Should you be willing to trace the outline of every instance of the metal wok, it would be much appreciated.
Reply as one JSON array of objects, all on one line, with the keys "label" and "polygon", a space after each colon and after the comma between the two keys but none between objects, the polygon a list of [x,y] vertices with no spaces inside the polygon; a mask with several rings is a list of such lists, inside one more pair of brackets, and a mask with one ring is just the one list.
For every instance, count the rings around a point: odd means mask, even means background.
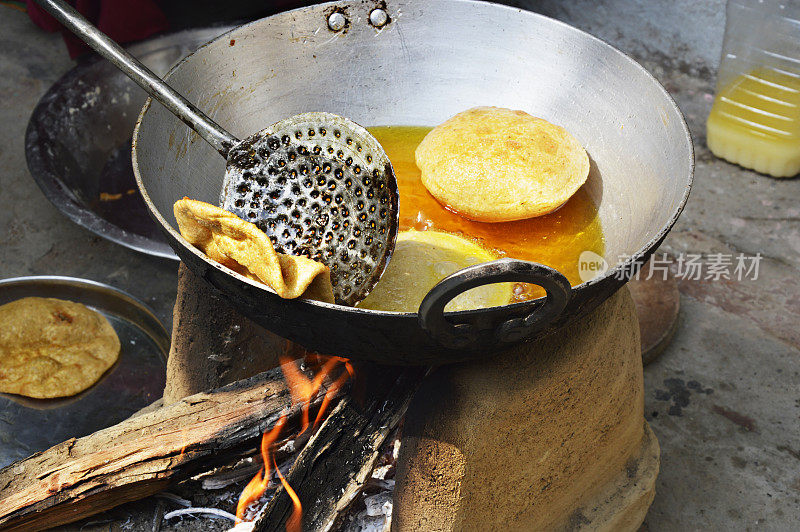
[{"label": "metal wok", "polygon": [[[564,126],[584,144],[593,162],[587,189],[598,207],[606,241],[607,270],[595,279],[570,289],[562,275],[548,267],[510,259],[473,267],[437,284],[416,313],[381,312],[301,300],[288,300],[206,258],[179,235],[172,211],[173,202],[185,196],[217,204],[224,174],[224,162],[216,152],[161,106],[147,102],[139,118],[133,139],[133,165],[139,188],[172,247],[189,268],[223,292],[243,313],[270,330],[315,351],[390,364],[439,364],[490,355],[544,335],[589,312],[624,284],[631,273],[657,248],[675,222],[689,194],[694,166],[691,139],[680,111],[662,86],[636,62],[598,39],[555,20],[513,8],[462,0],[393,0],[377,3],[355,0],[313,6],[272,16],[233,30],[197,50],[172,69],[168,82],[241,139],[265,124],[307,111],[327,111],[348,117],[363,125],[437,125],[455,113],[479,104],[522,109]],[[442,314],[445,303],[455,294],[479,284],[513,280],[534,282],[547,288],[547,298],[495,308]],[[379,29],[370,23],[370,12],[380,5],[388,12],[388,22]],[[337,20],[329,27],[329,16],[335,12]]]}]

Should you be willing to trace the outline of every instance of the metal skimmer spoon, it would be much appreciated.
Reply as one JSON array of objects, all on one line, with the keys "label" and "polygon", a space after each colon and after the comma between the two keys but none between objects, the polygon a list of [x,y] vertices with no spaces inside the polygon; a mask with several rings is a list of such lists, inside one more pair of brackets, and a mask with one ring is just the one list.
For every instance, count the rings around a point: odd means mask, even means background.
[{"label": "metal skimmer spoon", "polygon": [[128,76],[217,150],[227,161],[225,178],[220,198],[221,207],[255,224],[270,237],[276,250],[283,253],[307,256],[330,266],[335,298],[338,303],[353,305],[363,299],[376,284],[386,267],[393,251],[399,222],[398,191],[394,172],[388,157],[376,139],[361,126],[341,116],[319,112],[301,114],[281,121],[240,141],[225,130],[84,18],[73,8],[61,0],[36,0],[55,18]]}]

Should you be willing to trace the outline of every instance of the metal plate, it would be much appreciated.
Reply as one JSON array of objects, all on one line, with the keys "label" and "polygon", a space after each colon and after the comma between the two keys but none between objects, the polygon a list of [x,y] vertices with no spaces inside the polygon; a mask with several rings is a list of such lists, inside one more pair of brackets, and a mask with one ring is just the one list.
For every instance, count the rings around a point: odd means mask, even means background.
[{"label": "metal plate", "polygon": [[120,338],[121,350],[118,362],[108,370],[94,386],[72,397],[55,399],[34,399],[12,394],[0,394],[0,468],[72,437],[81,437],[119,422],[161,397],[165,383],[165,367],[170,341],[168,333],[152,312],[145,305],[126,293],[106,285],[92,281],[67,277],[43,276],[13,278],[0,281],[0,305],[25,297],[52,297],[82,303],[104,315],[114,328]]},{"label": "metal plate", "polygon": [[[107,61],[94,57],[72,69],[56,82],[41,99],[31,116],[26,134],[26,153],[29,170],[46,197],[73,221],[104,238],[142,252],[178,260],[149,214],[137,189],[130,160],[131,138],[136,119],[147,97],[145,92]],[[165,74],[172,65],[204,43],[230,30],[232,25],[184,31],[149,40],[131,46],[127,49],[159,75]]]}]

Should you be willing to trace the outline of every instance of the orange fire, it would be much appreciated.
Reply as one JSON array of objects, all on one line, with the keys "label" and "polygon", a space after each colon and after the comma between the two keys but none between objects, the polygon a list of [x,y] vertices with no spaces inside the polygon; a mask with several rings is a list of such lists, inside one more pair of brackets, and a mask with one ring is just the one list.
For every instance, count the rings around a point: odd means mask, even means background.
[{"label": "orange fire", "polygon": [[262,437],[261,446],[261,455],[263,460],[264,466],[254,477],[244,489],[238,501],[236,515],[237,519],[241,521],[248,506],[253,502],[258,499],[267,488],[269,482],[270,472],[270,447],[277,439],[281,430],[287,419],[287,414],[283,414],[279,420],[270,431],[264,433]]},{"label": "orange fire", "polygon": [[180,450],[180,452],[178,458],[179,460],[183,458],[185,454],[187,446],[187,443],[185,443],[187,440],[187,430],[184,426],[184,428],[182,428],[180,432],[181,440],[184,442]]},{"label": "orange fire", "polygon": [[[297,437],[305,433],[308,428],[316,429],[324,418],[325,413],[337,391],[348,379],[354,376],[353,367],[347,359],[340,357],[326,357],[308,354],[305,362],[318,369],[313,378],[309,379],[300,369],[295,360],[287,356],[280,357],[281,368],[288,385],[293,405],[303,403],[300,430]],[[274,466],[281,483],[293,502],[294,510],[286,525],[287,532],[301,531],[302,506],[299,497],[279,470],[271,449],[287,419],[287,414],[284,414],[272,429],[263,435],[261,445],[261,454],[264,466],[248,484],[240,496],[237,507],[236,516],[239,521],[243,520],[246,509],[265,492],[269,483],[271,465]],[[327,390],[313,423],[311,425],[309,408],[311,400],[317,395],[325,381],[334,371],[343,365],[344,369]]]},{"label": "orange fire", "polygon": [[276,470],[281,483],[293,502],[294,509],[292,514],[288,520],[287,519],[286,528],[287,532],[301,532],[302,509],[302,505],[296,493],[280,471],[273,459]]}]

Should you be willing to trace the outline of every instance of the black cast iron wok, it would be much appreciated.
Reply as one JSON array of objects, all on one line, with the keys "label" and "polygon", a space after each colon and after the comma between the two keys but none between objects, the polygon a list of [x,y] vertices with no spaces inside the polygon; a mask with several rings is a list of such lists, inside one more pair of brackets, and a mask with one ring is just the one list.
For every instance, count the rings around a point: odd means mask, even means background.
[{"label": "black cast iron wok", "polygon": [[[458,112],[480,104],[522,109],[565,127],[584,144],[593,162],[586,188],[598,207],[606,241],[607,271],[571,290],[562,275],[548,267],[510,260],[474,266],[436,285],[416,313],[389,313],[300,300],[287,300],[206,258],[179,235],[172,211],[173,202],[186,196],[216,204],[226,168],[217,153],[165,109],[148,101],[139,118],[133,140],[133,167],[144,199],[181,261],[224,293],[244,313],[270,330],[315,351],[390,364],[438,364],[495,354],[517,343],[538,338],[586,314],[621,287],[633,271],[656,249],[677,219],[689,194],[694,164],[691,140],[681,113],[662,86],[637,63],[605,43],[570,26],[533,13],[487,3],[462,0],[390,0],[386,2],[342,1],[294,10],[247,24],[208,43],[179,63],[168,76],[169,83],[240,138],[282,118],[309,111],[327,111],[346,116],[363,125],[436,125]],[[443,305],[455,294],[479,284],[512,280],[534,282],[547,288],[548,298],[489,309],[442,314]],[[389,17],[369,16],[381,6]]]}]

